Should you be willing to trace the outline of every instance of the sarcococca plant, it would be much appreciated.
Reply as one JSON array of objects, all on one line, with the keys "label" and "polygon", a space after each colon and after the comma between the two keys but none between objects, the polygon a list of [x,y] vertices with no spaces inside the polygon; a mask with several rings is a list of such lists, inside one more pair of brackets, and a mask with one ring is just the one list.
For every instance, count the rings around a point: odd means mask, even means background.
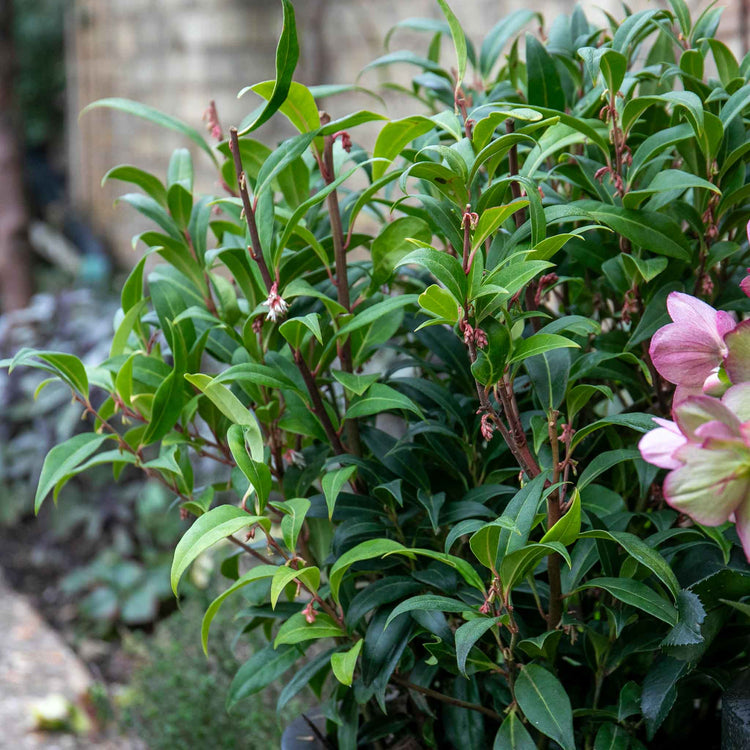
[{"label": "sarcococca plant", "polygon": [[[345,112],[350,86],[305,87],[292,79],[298,54],[293,7],[285,0],[275,79],[248,87],[266,105],[228,130],[215,106],[208,111],[212,145],[195,129],[145,106],[116,98],[93,103],[152,120],[191,140],[216,167],[223,193],[196,197],[190,151],[175,150],[165,179],[134,166],[116,166],[105,176],[137,187],[120,200],[143,214],[142,256],[124,285],[109,359],[94,368],[65,353],[23,350],[8,366],[39,366],[70,387],[91,427],[50,451],[41,473],[36,506],[89,466],[111,462],[116,477],[130,464],[167,486],[192,522],[175,550],[171,581],[175,592],[192,561],[222,539],[227,587],[206,612],[200,637],[210,650],[210,627],[228,596],[246,597],[239,630],[263,629],[269,643],[239,668],[226,700],[231,707],[281,680],[280,708],[307,686],[319,697],[329,743],[340,748],[669,748],[716,739],[720,693],[748,663],[748,502],[747,297],[740,287],[748,261],[750,57],[739,63],[715,34],[721,10],[713,7],[694,20],[683,1],[595,24],[578,8],[547,26],[537,13],[522,9],[499,21],[475,48],[444,0],[441,19],[408,19],[388,34],[393,46],[404,28],[424,34],[420,51],[391,51],[367,67],[408,65],[417,72],[410,87],[391,87],[413,104],[413,115],[389,120],[376,96],[371,110]],[[270,117],[285,117],[298,132],[271,148]],[[377,133],[369,149],[357,137],[364,123]],[[440,58],[447,38],[455,54]],[[145,276],[146,257],[160,261]]]}]

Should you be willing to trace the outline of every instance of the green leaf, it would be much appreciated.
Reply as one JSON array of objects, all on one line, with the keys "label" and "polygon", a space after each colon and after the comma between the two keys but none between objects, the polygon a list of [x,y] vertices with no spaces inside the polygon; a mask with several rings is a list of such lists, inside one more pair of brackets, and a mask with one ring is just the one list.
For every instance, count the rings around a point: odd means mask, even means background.
[{"label": "green leaf", "polygon": [[554,59],[536,37],[527,32],[526,37],[527,92],[527,100],[530,106],[539,106],[560,111],[565,111],[565,97],[560,78]]},{"label": "green leaf", "polygon": [[343,637],[345,634],[336,622],[328,614],[317,612],[314,623],[307,623],[304,613],[300,612],[292,616],[281,625],[274,642],[274,648],[278,648],[280,645],[295,644],[310,640],[332,637]]},{"label": "green leaf", "polygon": [[357,469],[357,465],[350,465],[325,473],[321,481],[328,511],[329,519],[331,519],[334,511],[337,498],[342,488],[353,476]]},{"label": "green leaf", "polygon": [[580,494],[577,488],[573,492],[572,504],[568,510],[541,538],[541,543],[558,542],[566,546],[572,544],[579,536],[581,524],[581,503]]},{"label": "green leaf", "polygon": [[504,530],[516,535],[520,538],[522,533],[514,521],[510,518],[503,515],[495,521],[484,525],[474,533],[470,539],[470,546],[474,555],[480,563],[494,572],[497,561],[501,535]]},{"label": "green leaf", "polygon": [[279,331],[288,342],[293,349],[299,350],[303,343],[304,338],[307,331],[311,332],[320,343],[323,344],[323,339],[320,324],[320,315],[317,313],[311,313],[303,317],[295,318],[291,318],[283,322],[279,327]]},{"label": "green leaf", "polygon": [[687,661],[679,660],[666,656],[660,656],[654,663],[643,681],[643,689],[641,697],[641,710],[646,722],[648,739],[651,740],[657,730],[669,713],[677,697],[677,682],[692,669],[692,664]]},{"label": "green leaf", "polygon": [[332,370],[331,373],[336,381],[342,385],[349,391],[360,396],[374,383],[380,378],[380,373],[360,374],[350,373],[343,371]]},{"label": "green leaf", "polygon": [[185,400],[184,395],[183,380],[180,373],[172,370],[159,386],[154,396],[152,408],[152,417],[141,438],[141,444],[147,445],[160,440],[170,432],[180,416]]},{"label": "green leaf", "polygon": [[574,204],[588,213],[592,218],[605,224],[637,246],[651,251],[658,255],[663,255],[689,262],[691,255],[680,227],[670,218],[663,214],[644,210],[634,211],[593,201],[579,201]]},{"label": "green leaf", "polygon": [[60,378],[75,391],[87,399],[89,394],[89,384],[85,368],[81,361],[76,356],[65,353],[50,351],[39,351],[24,347],[7,363],[9,375],[17,366],[28,366],[46,371]]},{"label": "green leaf", "polygon": [[628,209],[637,208],[641,202],[651,195],[666,191],[677,190],[683,191],[692,188],[700,188],[709,190],[721,196],[721,190],[712,183],[696,175],[690,174],[682,170],[668,169],[657,173],[646,188],[628,192],[623,198],[623,206]]},{"label": "green leaf", "polygon": [[279,598],[288,584],[296,580],[304,584],[313,591],[317,591],[320,584],[320,572],[318,568],[313,566],[299,569],[295,569],[291,567],[281,566],[276,569],[271,583],[270,600],[272,608],[275,609]]},{"label": "green leaf", "polygon": [[369,612],[384,604],[389,604],[411,595],[422,589],[423,585],[413,578],[406,576],[390,575],[370,583],[364,588],[358,591],[349,603],[346,612],[346,620],[350,627],[354,627]]},{"label": "green leaf", "polygon": [[515,37],[522,28],[536,18],[541,22],[541,18],[538,13],[526,9],[515,11],[496,23],[483,40],[480,51],[479,68],[482,76],[487,78],[498,60],[503,49],[509,41]]},{"label": "green leaf", "polygon": [[239,578],[236,582],[213,600],[207,609],[203,617],[201,628],[201,640],[204,653],[208,654],[208,639],[210,626],[224,600],[228,598],[231,594],[255,581],[273,577],[278,569],[275,565],[258,565],[250,570]]},{"label": "green leaf", "polygon": [[621,727],[610,722],[606,722],[600,727],[597,733],[594,744],[594,750],[627,750],[630,743],[630,735]]},{"label": "green leaf", "polygon": [[411,294],[402,294],[394,297],[389,297],[384,300],[362,310],[357,312],[337,333],[337,339],[348,335],[352,332],[370,324],[380,320],[388,314],[400,308],[405,307],[416,302],[419,295]]},{"label": "green leaf", "polygon": [[742,115],[747,107],[750,106],[750,83],[743,86],[731,95],[729,99],[724,103],[719,114],[719,117],[725,129],[726,130],[735,118]]},{"label": "green leaf", "polygon": [[681,646],[702,644],[704,640],[701,630],[701,626],[706,617],[706,612],[699,597],[694,592],[683,590],[678,593],[677,602],[679,620],[677,624],[667,635],[662,642],[661,646]]},{"label": "green leaf", "polygon": [[109,170],[104,176],[101,181],[101,186],[105,185],[108,180],[117,180],[134,184],[144,190],[144,192],[165,208],[167,204],[167,200],[166,189],[160,180],[150,173],[136,167],[128,165],[119,165]]},{"label": "green leaf", "polygon": [[588,465],[580,475],[577,486],[580,492],[600,475],[612,467],[627,460],[641,460],[641,453],[636,449],[614,449],[616,450],[606,451],[596,456]]},{"label": "green leaf", "polygon": [[[217,408],[231,421],[235,424],[250,428],[251,432],[260,434],[260,429],[253,413],[239,401],[237,397],[226,387],[209,376],[197,372],[197,374],[185,374],[185,379],[208,397]],[[255,460],[262,460],[262,452],[259,457],[254,450],[251,454]]]},{"label": "green leaf", "polygon": [[411,141],[435,127],[434,123],[429,119],[420,115],[416,115],[398,120],[389,121],[381,130],[376,140],[373,150],[373,157],[386,159],[387,161],[376,162],[373,166],[373,181],[379,180],[384,174],[388,166],[387,162],[392,162]]},{"label": "green leaf", "polygon": [[678,621],[678,615],[677,610],[674,606],[648,586],[638,581],[628,578],[611,578],[603,577],[591,580],[580,586],[579,590],[590,588],[600,588],[605,590],[617,599],[629,605],[646,612],[672,626],[676,625]]},{"label": "green leaf", "polygon": [[493,746],[493,750],[536,750],[536,745],[521,721],[518,717],[515,711],[512,711],[503,722],[495,738]]},{"label": "green leaf", "polygon": [[624,426],[642,433],[644,433],[654,429],[655,424],[652,415],[644,413],[626,413],[615,415],[598,420],[579,430],[575,435],[571,443],[572,448],[576,446],[586,437],[595,431],[607,426]]},{"label": "green leaf", "polygon": [[254,653],[240,668],[233,679],[228,691],[226,701],[228,710],[232,708],[237,702],[259,692],[277,679],[295,663],[301,654],[297,648],[291,647],[281,648],[277,650],[270,646]]},{"label": "green leaf", "polygon": [[[313,658],[305,661],[303,665],[296,670],[294,674],[285,684],[278,697],[276,708],[277,713],[281,712],[283,708],[319,674],[324,671],[327,673],[331,657],[335,651],[335,647],[324,651]],[[312,685],[311,688],[315,689]]]},{"label": "green leaf", "polygon": [[[34,504],[35,514],[38,513],[45,498],[58,484],[62,480],[96,452],[99,448],[111,436],[92,433],[81,433],[70,438],[52,448],[45,458],[42,468],[36,492]],[[57,499],[57,489],[54,494]]]},{"label": "green leaf", "polygon": [[355,669],[358,657],[364,643],[364,639],[359,639],[352,648],[345,652],[332,654],[330,660],[332,670],[334,675],[341,684],[348,686],[352,685],[354,669]]},{"label": "green leaf", "polygon": [[432,315],[436,317],[439,322],[447,322],[454,324],[457,322],[460,309],[454,297],[445,289],[437,285],[432,284],[423,293],[419,295],[418,301],[421,308]]},{"label": "green leaf", "polygon": [[219,541],[246,527],[258,524],[268,531],[271,525],[270,519],[249,514],[236,506],[222,505],[211,510],[198,518],[179,541],[175,550],[170,575],[171,584],[173,592],[177,595],[177,585],[184,572],[193,561],[203,552]]},{"label": "green leaf", "polygon": [[201,134],[193,128],[185,124],[176,118],[165,114],[151,107],[138,102],[122,98],[104,98],[91,103],[82,110],[81,116],[92,109],[104,107],[125,112],[149,121],[158,125],[178,132],[195,142],[212,160],[218,168],[218,162],[211,148]]},{"label": "green leaf", "polygon": [[457,73],[455,84],[457,90],[461,85],[465,74],[467,63],[467,43],[465,34],[457,18],[445,0],[437,0],[446,19],[449,25],[456,53]]},{"label": "green leaf", "polygon": [[543,473],[526,484],[514,495],[503,512],[502,517],[512,521],[521,534],[515,534],[512,530],[502,529],[498,543],[497,560],[501,560],[508,554],[524,546],[528,540],[542,497],[547,476]]},{"label": "green leaf", "polygon": [[509,361],[510,364],[522,361],[529,357],[541,354],[548,351],[561,348],[580,348],[578,344],[567,338],[554,334],[539,333],[515,342],[513,348],[513,353]]},{"label": "green leaf", "polygon": [[649,569],[665,584],[675,599],[679,595],[680,587],[676,577],[668,562],[655,550],[638,537],[627,532],[621,532],[596,529],[580,533],[581,538],[609,539],[621,545],[627,554]]},{"label": "green leaf", "polygon": [[[316,131],[320,126],[319,109],[312,94],[308,88],[302,84],[294,81],[290,81],[287,95],[277,110],[287,117],[294,127],[301,133]],[[247,87],[238,92],[238,99],[250,90],[269,102],[272,99],[278,86],[277,80],[269,80]]]},{"label": "green leaf", "polygon": [[465,602],[447,597],[430,594],[413,597],[402,602],[393,609],[389,615],[385,624],[386,628],[399,615],[417,610],[422,611],[463,612],[472,609]]},{"label": "green leaf", "polygon": [[255,460],[249,455],[246,440],[248,435],[253,433],[248,428],[234,423],[227,432],[227,441],[231,452],[237,466],[247,478],[257,495],[259,503],[258,509],[262,510],[268,501],[272,487],[272,476],[269,468],[264,462]]},{"label": "green leaf", "polygon": [[274,503],[273,506],[284,513],[285,515],[281,522],[281,529],[284,542],[290,552],[296,553],[296,549],[297,541],[303,525],[306,516],[310,508],[311,504],[307,498],[291,498],[283,502]]},{"label": "green leaf", "polygon": [[426,268],[439,282],[443,284],[456,300],[458,305],[463,303],[467,288],[467,281],[459,260],[454,257],[430,247],[420,247],[401,259],[396,265],[399,266],[413,264],[420,265]]},{"label": "green leaf", "polygon": [[515,682],[515,698],[524,715],[536,729],[559,744],[565,750],[575,750],[575,741],[573,731],[573,719],[570,701],[562,685],[556,677],[538,664],[523,665]]},{"label": "green leaf", "polygon": [[455,632],[455,642],[457,665],[459,672],[466,677],[466,661],[470,651],[480,638],[497,623],[497,618],[487,618],[481,617],[467,622],[458,627]]},{"label": "green leaf", "polygon": [[372,270],[371,289],[376,290],[384,284],[389,282],[398,262],[415,248],[408,240],[412,238],[425,242],[429,242],[433,234],[432,230],[426,221],[418,217],[407,216],[398,218],[385,226],[373,241],[371,246]]},{"label": "green leaf", "polygon": [[561,555],[570,567],[571,563],[569,554],[563,545],[558,542],[546,542],[544,543],[531,543],[504,556],[499,569],[499,577],[502,582],[504,591],[509,592],[525,578],[527,574],[534,570],[543,557],[556,553]]},{"label": "green leaf", "polygon": [[529,205],[529,200],[517,200],[508,205],[489,208],[482,212],[472,238],[472,246],[474,249],[482,245],[487,238],[499,228],[504,221],[517,211],[522,209]]},{"label": "green leaf", "polygon": [[299,158],[307,149],[313,141],[315,133],[304,133],[289,139],[280,144],[268,157],[259,171],[256,183],[255,196],[258,200],[272,186],[279,175]]},{"label": "green leaf", "polygon": [[385,411],[396,410],[410,411],[421,417],[422,413],[418,406],[408,397],[391,387],[380,383],[374,383],[363,396],[351,404],[345,415],[345,419],[353,419],[378,414]]},{"label": "green leaf", "polygon": [[391,552],[407,552],[406,547],[398,542],[388,539],[371,539],[359,544],[339,557],[329,571],[329,582],[332,596],[337,603],[339,602],[338,593],[344,574],[354,563],[382,556]]},{"label": "green leaf", "polygon": [[276,74],[275,83],[271,95],[262,111],[255,120],[242,130],[242,135],[252,132],[270,119],[277,112],[287,99],[290,89],[294,72],[299,58],[299,47],[297,37],[294,9],[290,0],[281,0],[283,11],[283,25],[276,52]]}]

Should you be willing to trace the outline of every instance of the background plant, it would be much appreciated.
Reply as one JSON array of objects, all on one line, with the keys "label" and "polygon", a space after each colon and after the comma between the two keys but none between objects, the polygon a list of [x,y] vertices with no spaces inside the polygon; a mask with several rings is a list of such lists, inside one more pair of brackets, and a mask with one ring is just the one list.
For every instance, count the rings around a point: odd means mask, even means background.
[{"label": "background plant", "polygon": [[[391,52],[368,67],[405,63],[418,68],[411,88],[395,88],[415,100],[416,114],[395,121],[368,109],[332,119],[318,104],[353,87],[307,88],[292,80],[298,54],[293,9],[285,0],[276,79],[249,87],[266,102],[226,134],[214,106],[208,112],[213,148],[196,130],[150,108],[121,99],[95,102],[153,120],[190,138],[215,163],[226,191],[222,196],[194,196],[190,153],[182,148],[173,154],[165,180],[132,166],[116,166],[106,176],[141,188],[121,198],[156,225],[136,238],[147,250],[124,286],[109,358],[95,368],[63,353],[22,350],[9,365],[39,366],[69,385],[94,428],[52,449],[42,472],[35,505],[93,465],[136,466],[179,498],[183,512],[199,516],[174,551],[172,587],[201,553],[227,536],[237,549],[221,567],[232,584],[205,612],[203,642],[224,599],[237,591],[251,599],[244,631],[262,627],[270,643],[249,657],[228,688],[230,707],[284,676],[280,709],[308,684],[317,692],[339,747],[388,746],[411,739],[433,747],[531,747],[550,740],[560,747],[674,747],[686,738],[714,741],[720,690],[747,664],[746,607],[750,576],[733,527],[696,526],[663,505],[657,468],[644,463],[633,442],[669,410],[671,391],[648,359],[648,339],[668,319],[664,300],[675,289],[700,295],[722,310],[746,311],[749,302],[739,289],[748,251],[747,121],[750,57],[740,63],[714,36],[721,10],[712,8],[693,21],[682,0],[597,27],[578,9],[552,23],[542,40],[522,30],[542,21],[532,11],[519,11],[497,23],[476,50],[443,0],[444,21],[412,19],[399,25],[428,33],[426,53]],[[250,135],[279,112],[300,132],[271,149]],[[380,126],[371,152],[356,144],[352,133],[366,122]],[[456,55],[440,63],[442,37],[450,38]],[[145,274],[148,255],[164,261]]]}]

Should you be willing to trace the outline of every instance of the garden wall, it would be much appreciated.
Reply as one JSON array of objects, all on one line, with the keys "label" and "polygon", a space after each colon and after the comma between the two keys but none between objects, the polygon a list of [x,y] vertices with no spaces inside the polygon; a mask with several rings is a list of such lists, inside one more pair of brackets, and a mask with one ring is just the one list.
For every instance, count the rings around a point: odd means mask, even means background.
[{"label": "garden wall", "polygon": [[[119,260],[127,265],[136,257],[130,249],[130,237],[143,229],[141,220],[125,207],[113,207],[114,199],[123,192],[121,183],[100,188],[100,179],[114,164],[131,163],[163,174],[171,146],[184,145],[179,136],[112,110],[97,110],[77,120],[78,113],[87,103],[102,97],[121,96],[147,103],[198,127],[209,100],[215,99],[224,125],[237,124],[257,103],[251,95],[238,102],[235,94],[243,86],[273,77],[275,45],[280,26],[280,4],[274,0],[101,0],[76,0],[68,18],[68,145],[71,185],[74,202],[88,213],[95,227],[108,237]],[[296,78],[306,83],[351,83],[364,65],[383,53],[383,37],[396,21],[415,16],[440,17],[435,0],[297,0],[296,7],[302,54]],[[462,0],[452,3],[471,38],[476,41],[502,16],[520,7],[530,7],[528,0]],[[739,36],[740,0],[729,0],[722,21],[726,41],[738,55],[742,47]],[[533,5],[550,21],[557,13],[571,10],[565,0],[534,0]],[[604,18],[597,7],[619,12],[617,0],[581,3],[591,18]],[[633,11],[668,4],[634,0],[628,4]],[[371,71],[362,80],[364,85],[377,87],[379,71]],[[396,116],[400,110],[398,98],[389,98],[389,112]],[[692,9],[704,8],[707,0],[687,0]],[[203,189],[211,189],[209,170],[203,172]],[[373,101],[363,97],[359,107],[373,107]],[[400,65],[405,82],[413,71]],[[407,40],[394,38],[392,48],[397,49]],[[204,157],[197,156],[196,167],[205,166]],[[330,108],[336,113],[336,101],[331,99]]]}]

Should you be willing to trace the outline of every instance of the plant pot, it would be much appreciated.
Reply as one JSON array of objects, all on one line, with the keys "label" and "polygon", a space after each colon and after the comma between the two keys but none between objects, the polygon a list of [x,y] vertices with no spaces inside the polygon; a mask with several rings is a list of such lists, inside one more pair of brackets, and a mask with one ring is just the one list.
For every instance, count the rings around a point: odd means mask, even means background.
[{"label": "plant pot", "polygon": [[731,685],[724,694],[722,702],[722,750],[744,750],[750,747],[750,670],[745,670]]}]

